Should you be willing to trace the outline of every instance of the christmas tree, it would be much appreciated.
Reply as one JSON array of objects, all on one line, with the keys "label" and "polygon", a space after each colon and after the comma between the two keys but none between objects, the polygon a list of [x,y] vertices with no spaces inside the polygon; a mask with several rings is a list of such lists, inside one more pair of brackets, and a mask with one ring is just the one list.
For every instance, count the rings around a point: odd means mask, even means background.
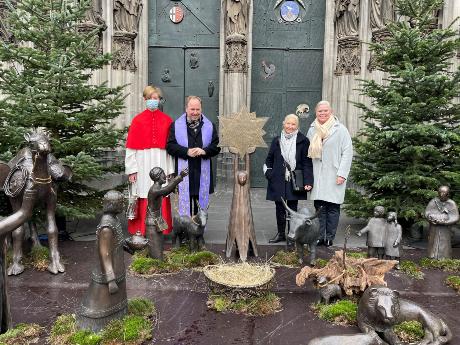
[{"label": "christmas tree", "polygon": [[95,86],[90,80],[94,72],[108,65],[111,60],[110,54],[103,54],[98,47],[99,36],[104,27],[102,23],[93,23],[93,30],[84,30],[91,4],[89,0],[21,0],[10,6],[6,26],[11,34],[11,39],[0,45],[0,92],[4,97],[0,104],[0,120],[3,125],[0,131],[0,159],[7,162],[15,154],[23,143],[23,134],[33,127],[45,127],[51,134],[54,155],[72,167],[73,173],[72,181],[61,187],[58,194],[58,213],[73,218],[91,218],[100,208],[100,193],[83,183],[92,179],[100,178],[109,168],[102,166],[100,158],[102,153],[119,145],[124,132],[111,126],[111,121],[121,114],[124,98],[121,87],[111,88],[105,82]]},{"label": "christmas tree", "polygon": [[380,84],[372,80],[363,80],[361,92],[371,100],[369,105],[359,103],[355,105],[364,111],[361,117],[365,125],[354,140],[356,155],[352,168],[351,179],[361,190],[347,190],[346,209],[351,216],[369,217],[374,206],[379,205],[398,212],[398,216],[410,224],[422,221],[425,208],[429,200],[436,195],[437,188],[441,185],[449,185],[454,198],[459,201],[460,191],[460,105],[453,100],[460,95],[460,70],[453,71],[451,62],[460,47],[460,41],[452,23],[448,28],[440,28],[435,14],[443,5],[443,0],[395,0],[399,19],[387,26],[388,38],[382,42],[370,45],[378,69],[386,73],[384,82]]}]

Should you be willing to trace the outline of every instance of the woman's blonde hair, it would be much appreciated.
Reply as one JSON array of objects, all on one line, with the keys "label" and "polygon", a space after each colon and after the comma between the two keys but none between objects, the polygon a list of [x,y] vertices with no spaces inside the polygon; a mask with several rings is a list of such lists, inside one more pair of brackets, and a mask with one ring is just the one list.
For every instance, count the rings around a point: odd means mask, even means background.
[{"label": "woman's blonde hair", "polygon": [[149,85],[144,88],[143,95],[144,99],[146,99],[146,100],[151,98],[152,94],[156,94],[161,98],[163,97],[161,89],[158,87]]},{"label": "woman's blonde hair", "polygon": [[327,105],[332,111],[332,108],[330,102],[325,100],[321,100],[321,101],[317,103],[315,107],[315,111],[317,110],[319,106],[323,105]]},{"label": "woman's blonde hair", "polygon": [[293,114],[289,114],[287,115],[286,115],[283,121],[283,125],[287,122],[285,121],[291,120],[291,119],[295,121],[298,129],[299,127],[299,117],[297,115]]}]

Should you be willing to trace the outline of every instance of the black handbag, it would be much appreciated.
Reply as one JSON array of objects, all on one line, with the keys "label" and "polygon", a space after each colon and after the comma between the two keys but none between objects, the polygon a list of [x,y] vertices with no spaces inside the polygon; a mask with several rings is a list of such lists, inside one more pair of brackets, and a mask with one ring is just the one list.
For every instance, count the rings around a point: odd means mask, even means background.
[{"label": "black handbag", "polygon": [[293,191],[297,193],[302,193],[307,192],[304,190],[303,183],[303,171],[299,169],[299,170],[290,171],[292,187]]}]

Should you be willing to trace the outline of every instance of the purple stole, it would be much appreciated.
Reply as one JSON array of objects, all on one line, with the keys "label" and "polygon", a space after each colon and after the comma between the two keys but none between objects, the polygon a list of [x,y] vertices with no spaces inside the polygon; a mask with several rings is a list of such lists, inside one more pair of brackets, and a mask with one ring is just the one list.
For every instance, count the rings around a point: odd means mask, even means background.
[{"label": "purple stole", "polygon": [[[199,206],[204,209],[207,208],[209,201],[210,176],[211,160],[201,158],[201,167],[199,193]],[[186,215],[190,216],[190,203],[189,180],[188,174],[179,185],[179,194],[178,211],[181,216]],[[175,137],[178,144],[185,147],[188,147],[188,138],[186,118],[186,114],[185,113],[174,122],[175,130]],[[212,139],[213,129],[212,123],[202,114],[203,125],[202,125],[201,130],[203,149],[210,145]],[[188,160],[184,159],[178,158],[178,172],[179,172],[188,167]]]}]

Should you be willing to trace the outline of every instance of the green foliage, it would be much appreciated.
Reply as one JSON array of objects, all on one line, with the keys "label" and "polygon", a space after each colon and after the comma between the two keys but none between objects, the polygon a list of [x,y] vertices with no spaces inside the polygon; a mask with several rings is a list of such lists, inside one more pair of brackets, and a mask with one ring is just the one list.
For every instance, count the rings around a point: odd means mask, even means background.
[{"label": "green foliage", "polygon": [[49,340],[52,345],[65,345],[69,344],[70,339],[73,334],[77,331],[75,315],[71,314],[65,314],[58,317],[52,326],[50,333]]},{"label": "green foliage", "polygon": [[280,250],[275,253],[275,255],[271,258],[270,262],[273,263],[280,265],[291,267],[300,267],[299,260],[295,251],[288,251]]},{"label": "green foliage", "polygon": [[53,154],[72,167],[73,171],[72,182],[62,183],[58,193],[58,212],[71,218],[91,218],[99,210],[101,194],[83,183],[88,180],[100,178],[104,172],[112,168],[102,166],[101,158],[106,150],[116,148],[122,138],[124,131],[114,128],[111,121],[119,116],[124,106],[123,87],[110,88],[107,83],[95,84],[91,79],[94,72],[108,65],[111,60],[110,54],[100,54],[96,47],[100,35],[104,29],[103,23],[90,32],[81,29],[80,25],[85,19],[85,12],[92,2],[88,0],[77,1],[59,0],[19,0],[15,7],[9,7],[7,25],[14,39],[0,45],[0,91],[5,97],[0,102],[0,138],[0,159],[9,160],[23,144],[23,134],[33,127],[46,127],[51,134],[52,140]]},{"label": "green foliage", "polygon": [[428,258],[422,258],[420,261],[420,266],[424,268],[431,268],[440,269],[446,271],[456,272],[460,272],[460,259],[440,259],[440,260]]},{"label": "green foliage", "polygon": [[128,301],[128,314],[122,319],[112,320],[100,333],[95,333],[88,330],[80,330],[76,325],[75,315],[63,315],[57,318],[51,329],[49,340],[51,345],[120,345],[124,344],[135,345],[140,345],[152,338],[153,326],[153,318],[155,314],[155,307],[151,301],[143,298],[135,298]]},{"label": "green foliage", "polygon": [[144,298],[134,298],[128,301],[128,313],[132,315],[140,316],[149,318],[153,316],[155,312],[155,307],[153,303],[149,300]]},{"label": "green foliage", "polygon": [[357,319],[357,309],[358,307],[356,303],[349,300],[340,300],[334,303],[326,305],[318,303],[311,307],[315,310],[320,318],[334,323],[343,324],[355,324]]},{"label": "green foliage", "polygon": [[24,345],[34,343],[39,337],[42,331],[42,327],[36,324],[25,324],[21,323],[10,329],[6,332],[0,335],[0,345]]},{"label": "green foliage", "polygon": [[448,276],[445,281],[446,284],[451,287],[457,291],[457,293],[460,293],[460,276]]},{"label": "green foliage", "polygon": [[31,250],[26,256],[24,262],[26,265],[31,266],[35,269],[41,271],[45,271],[47,268],[50,262],[50,252],[48,247],[42,246],[34,246]]},{"label": "green foliage", "polygon": [[[452,71],[451,61],[460,47],[460,41],[454,25],[443,29],[434,28],[435,19],[432,13],[443,4],[443,0],[396,0],[400,18],[387,26],[389,37],[382,42],[371,44],[372,54],[376,59],[377,69],[386,72],[384,81],[380,84],[373,80],[362,80],[361,93],[371,99],[371,104],[355,103],[362,112],[361,118],[366,125],[353,141],[356,155],[351,172],[351,179],[363,192],[348,190],[346,196],[346,210],[350,216],[368,217],[375,206],[380,205],[395,211],[410,224],[423,221],[424,210],[429,200],[435,196],[438,187],[445,184],[451,186],[451,191],[460,191],[460,104],[453,102],[460,93],[460,69]],[[455,201],[460,202],[460,194],[453,195]]]},{"label": "green foliage", "polygon": [[415,321],[405,321],[399,324],[394,326],[393,329],[396,334],[399,338],[401,340],[405,343],[413,343],[420,342],[424,337],[424,330],[422,325],[420,322],[413,320]]},{"label": "green foliage", "polygon": [[403,260],[400,265],[400,270],[409,276],[415,279],[419,280],[424,279],[424,273],[421,271],[419,266],[415,263],[411,261],[407,260]]},{"label": "green foliage", "polygon": [[121,320],[112,320],[101,333],[102,337],[102,344],[141,344],[152,337],[152,325],[150,320],[138,315],[129,315]]},{"label": "green foliage", "polygon": [[346,252],[346,256],[352,258],[359,259],[363,258],[367,258],[367,253],[361,252]]},{"label": "green foliage", "polygon": [[179,271],[182,269],[202,267],[213,264],[217,264],[220,260],[218,255],[208,251],[192,252],[191,253],[187,247],[181,247],[178,249],[174,249],[168,252],[164,256],[164,261],[148,257],[147,251],[143,251],[136,253],[133,257],[130,267],[134,272],[145,275],[151,274],[170,273]]},{"label": "green foliage", "polygon": [[75,345],[99,345],[101,342],[102,338],[100,335],[96,334],[95,333],[88,330],[79,330],[70,337],[70,344]]},{"label": "green foliage", "polygon": [[218,312],[231,312],[241,314],[256,316],[264,316],[273,314],[281,309],[280,298],[275,294],[271,292],[267,292],[259,296],[256,296],[243,298],[239,298],[235,300],[224,294],[214,295],[210,295],[207,304],[210,308],[215,310]]},{"label": "green foliage", "polygon": [[321,258],[317,258],[319,259],[316,259],[315,266],[317,268],[322,268],[326,266],[328,262],[329,261]]}]

